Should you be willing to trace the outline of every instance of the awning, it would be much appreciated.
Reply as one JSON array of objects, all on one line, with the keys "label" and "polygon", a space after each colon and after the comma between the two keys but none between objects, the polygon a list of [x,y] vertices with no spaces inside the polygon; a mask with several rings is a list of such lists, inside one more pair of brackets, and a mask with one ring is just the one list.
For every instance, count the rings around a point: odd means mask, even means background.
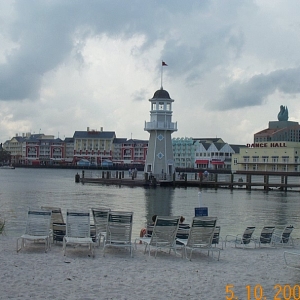
[{"label": "awning", "polygon": [[196,160],[196,162],[194,163],[199,164],[207,164],[210,162],[207,160]]},{"label": "awning", "polygon": [[214,165],[224,165],[224,161],[211,161],[211,164]]}]

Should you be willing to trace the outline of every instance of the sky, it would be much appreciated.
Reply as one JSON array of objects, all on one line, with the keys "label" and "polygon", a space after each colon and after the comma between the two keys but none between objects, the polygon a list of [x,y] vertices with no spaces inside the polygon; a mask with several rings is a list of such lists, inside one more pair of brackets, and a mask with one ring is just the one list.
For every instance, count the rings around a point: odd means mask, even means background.
[{"label": "sky", "polygon": [[[254,133],[267,128],[269,121],[276,121],[281,105],[288,106],[289,121],[300,121],[300,4],[298,0],[184,0],[161,0],[157,1],[127,0],[41,0],[22,1],[0,0],[0,143],[26,132],[46,134],[61,138],[72,137],[75,131],[84,131],[88,128],[96,130],[115,131],[117,138],[149,139],[149,133],[144,130],[145,121],[150,122],[150,100],[161,85],[161,76],[163,87],[174,101],[172,122],[177,122],[178,129],[171,137],[220,138],[230,144],[245,144],[253,142]],[[162,76],[162,60],[166,63]]]}]

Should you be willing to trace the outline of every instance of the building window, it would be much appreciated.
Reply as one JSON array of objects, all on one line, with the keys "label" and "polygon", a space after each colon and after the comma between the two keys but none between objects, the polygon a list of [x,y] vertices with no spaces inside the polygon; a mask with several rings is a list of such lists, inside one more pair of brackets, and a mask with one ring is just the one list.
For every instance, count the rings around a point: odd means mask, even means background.
[{"label": "building window", "polygon": [[289,162],[289,157],[287,156],[283,156],[282,158],[282,162],[287,163]]},{"label": "building window", "polygon": [[253,162],[259,162],[259,157],[257,156],[253,156]]},{"label": "building window", "polygon": [[163,102],[159,102],[159,110],[164,110],[164,103]]},{"label": "building window", "polygon": [[244,161],[245,163],[249,162],[249,156],[244,156],[243,159],[244,157]]},{"label": "building window", "polygon": [[237,165],[238,163],[238,159],[236,158],[234,158],[234,165]]},{"label": "building window", "polygon": [[263,162],[267,163],[268,161],[268,156],[263,156],[262,158]]},{"label": "building window", "polygon": [[277,163],[278,161],[278,156],[272,156],[272,161],[273,163]]}]

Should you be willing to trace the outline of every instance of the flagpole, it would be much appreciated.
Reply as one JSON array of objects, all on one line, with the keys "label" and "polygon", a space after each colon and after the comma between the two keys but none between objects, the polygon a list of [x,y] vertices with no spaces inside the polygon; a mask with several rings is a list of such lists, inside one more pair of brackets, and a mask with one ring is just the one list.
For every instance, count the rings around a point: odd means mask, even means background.
[{"label": "flagpole", "polygon": [[163,83],[162,85],[163,79],[163,62],[162,60],[161,67],[161,89],[163,89]]}]

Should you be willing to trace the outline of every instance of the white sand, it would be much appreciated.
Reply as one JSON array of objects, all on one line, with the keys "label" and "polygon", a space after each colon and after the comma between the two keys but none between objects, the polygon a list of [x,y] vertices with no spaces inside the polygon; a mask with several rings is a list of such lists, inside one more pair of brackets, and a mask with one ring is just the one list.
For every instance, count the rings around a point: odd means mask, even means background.
[{"label": "white sand", "polygon": [[[43,245],[32,244],[16,254],[16,238],[0,236],[0,263],[1,267],[0,278],[0,299],[226,299],[225,286],[231,283],[234,287],[235,297],[247,300],[246,286],[251,285],[253,290],[256,284],[263,286],[265,299],[273,299],[276,292],[274,288],[275,284],[288,285],[292,287],[296,284],[300,284],[300,270],[286,268],[283,257],[284,248],[238,249],[231,245],[221,251],[220,262],[205,253],[195,255],[192,261],[176,257],[172,251],[171,256],[166,252],[159,252],[156,259],[143,254],[144,247],[140,244],[132,259],[128,251],[110,248],[103,257],[101,248],[96,248],[95,258],[90,258],[87,247],[67,247],[67,256],[63,257],[62,244],[54,244],[48,254],[43,251]],[[299,241],[296,241],[295,251],[300,250]],[[281,292],[278,299],[284,299]],[[252,293],[251,299],[255,299]]]}]

